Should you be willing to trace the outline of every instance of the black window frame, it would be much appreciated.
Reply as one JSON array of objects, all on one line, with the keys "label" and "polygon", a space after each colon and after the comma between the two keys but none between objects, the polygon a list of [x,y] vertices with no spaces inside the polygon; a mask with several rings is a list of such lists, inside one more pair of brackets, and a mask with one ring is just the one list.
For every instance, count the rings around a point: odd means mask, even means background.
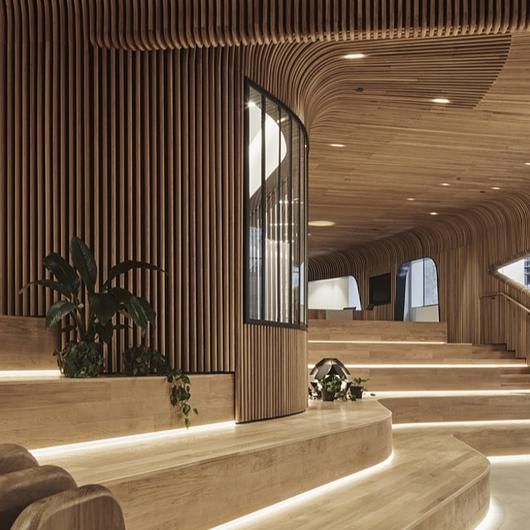
[{"label": "black window frame", "polygon": [[[309,217],[308,196],[309,172],[309,140],[306,128],[301,120],[288,106],[262,87],[247,77],[244,78],[244,135],[243,210],[244,247],[243,252],[243,302],[244,324],[250,324],[281,328],[307,330],[308,280],[307,268],[308,252],[308,226],[307,222]],[[256,91],[262,96],[262,102],[269,100],[274,104],[278,106],[281,116],[286,115],[291,119],[291,133],[289,141],[289,150],[292,150],[292,125],[296,124],[300,130],[299,149],[300,160],[304,159],[304,174],[300,176],[300,183],[304,182],[303,196],[299,197],[299,202],[303,202],[304,208],[299,207],[300,222],[299,231],[305,236],[298,239],[299,258],[299,265],[304,263],[303,307],[302,303],[302,286],[299,287],[299,297],[298,322],[293,322],[292,271],[292,262],[293,244],[292,223],[294,218],[292,205],[289,212],[290,267],[289,282],[289,322],[284,322],[262,318],[258,319],[250,317],[249,282],[249,275],[248,266],[250,253],[249,200],[249,108],[248,104],[251,89]],[[267,236],[265,223],[262,223],[262,252],[263,266],[260,279],[261,299],[261,316],[265,316],[266,282],[266,265],[265,245]],[[292,200],[292,172],[290,172],[289,196]],[[263,217],[265,212],[266,195],[261,198]],[[262,150],[262,167],[265,163],[265,158]],[[278,291],[280,291],[280,283],[278,279]],[[291,169],[293,153],[291,151]],[[302,222],[304,223],[304,228],[302,233]],[[276,317],[280,319],[280,311]]]}]

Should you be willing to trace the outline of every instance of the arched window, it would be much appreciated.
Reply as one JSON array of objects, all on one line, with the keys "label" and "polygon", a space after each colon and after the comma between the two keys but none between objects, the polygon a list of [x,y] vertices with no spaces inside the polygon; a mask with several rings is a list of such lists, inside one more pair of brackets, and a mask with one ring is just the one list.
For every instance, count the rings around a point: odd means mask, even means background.
[{"label": "arched window", "polygon": [[438,274],[435,262],[430,258],[423,258],[403,263],[400,267],[396,284],[396,293],[395,320],[412,321],[439,322]]},{"label": "arched window", "polygon": [[498,272],[505,276],[511,280],[526,288],[530,288],[530,256],[525,256],[515,261],[509,263],[498,268]]},{"label": "arched window", "polygon": [[362,309],[360,295],[358,285],[355,276],[348,276],[308,282],[308,309],[342,310],[346,308],[359,310]]},{"label": "arched window", "polygon": [[245,322],[299,327],[306,327],[306,279],[305,274],[307,250],[307,200],[308,144],[305,130],[299,119],[286,107],[259,87],[247,80],[246,91],[246,147],[245,165],[246,169],[245,190]]}]

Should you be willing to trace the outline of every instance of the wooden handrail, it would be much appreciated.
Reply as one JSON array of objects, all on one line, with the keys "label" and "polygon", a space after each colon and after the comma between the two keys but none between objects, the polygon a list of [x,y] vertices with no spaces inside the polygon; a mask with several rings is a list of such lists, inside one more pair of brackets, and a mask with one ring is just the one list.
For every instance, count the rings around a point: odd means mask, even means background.
[{"label": "wooden handrail", "polygon": [[512,297],[505,293],[500,291],[498,292],[485,294],[480,296],[481,300],[483,298],[493,298],[497,296],[501,296],[518,307],[523,310],[528,314],[530,314],[530,309]]}]

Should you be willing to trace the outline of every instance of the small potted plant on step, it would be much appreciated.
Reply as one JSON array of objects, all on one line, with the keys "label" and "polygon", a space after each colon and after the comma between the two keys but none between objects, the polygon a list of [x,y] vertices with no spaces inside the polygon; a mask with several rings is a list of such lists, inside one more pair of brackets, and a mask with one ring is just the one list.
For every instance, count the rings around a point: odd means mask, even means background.
[{"label": "small potted plant on step", "polygon": [[342,385],[342,379],[337,375],[331,374],[327,374],[321,381],[322,401],[334,401],[337,394],[341,391]]},{"label": "small potted plant on step", "polygon": [[361,377],[358,377],[353,379],[352,383],[349,388],[349,396],[352,401],[354,401],[358,399],[362,399],[364,393],[367,389],[364,384],[369,380]]}]

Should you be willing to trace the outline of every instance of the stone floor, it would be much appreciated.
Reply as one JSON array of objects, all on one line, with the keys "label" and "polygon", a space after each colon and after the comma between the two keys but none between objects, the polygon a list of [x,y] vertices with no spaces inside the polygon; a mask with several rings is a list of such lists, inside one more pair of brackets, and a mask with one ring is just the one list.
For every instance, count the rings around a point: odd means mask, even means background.
[{"label": "stone floor", "polygon": [[491,480],[491,492],[496,508],[495,513],[490,519],[487,525],[479,526],[480,530],[525,530],[530,529],[530,458],[523,461],[505,462],[492,462],[490,474]]}]

